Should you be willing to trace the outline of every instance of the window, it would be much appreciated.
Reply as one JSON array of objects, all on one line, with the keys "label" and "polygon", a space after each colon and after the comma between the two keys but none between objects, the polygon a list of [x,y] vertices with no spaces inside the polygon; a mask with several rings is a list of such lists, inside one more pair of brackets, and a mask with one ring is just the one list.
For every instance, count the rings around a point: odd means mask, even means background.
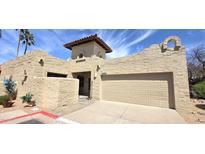
[{"label": "window", "polygon": [[67,75],[66,74],[62,74],[49,72],[47,73],[47,77],[54,77],[63,78],[67,78]]},{"label": "window", "polygon": [[83,58],[83,54],[81,52],[79,55],[79,58]]}]

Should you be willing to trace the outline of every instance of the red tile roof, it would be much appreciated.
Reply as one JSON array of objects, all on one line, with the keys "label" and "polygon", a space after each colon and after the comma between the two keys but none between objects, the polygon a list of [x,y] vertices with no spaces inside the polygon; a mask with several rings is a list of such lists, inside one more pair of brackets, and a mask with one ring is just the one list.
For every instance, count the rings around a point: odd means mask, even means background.
[{"label": "red tile roof", "polygon": [[112,52],[112,50],[102,39],[97,36],[97,34],[89,36],[88,37],[82,38],[78,40],[76,40],[72,42],[66,44],[63,46],[71,50],[72,50],[72,47],[75,46],[86,43],[93,41],[94,41],[100,45],[100,46],[106,50],[106,53],[108,53]]}]

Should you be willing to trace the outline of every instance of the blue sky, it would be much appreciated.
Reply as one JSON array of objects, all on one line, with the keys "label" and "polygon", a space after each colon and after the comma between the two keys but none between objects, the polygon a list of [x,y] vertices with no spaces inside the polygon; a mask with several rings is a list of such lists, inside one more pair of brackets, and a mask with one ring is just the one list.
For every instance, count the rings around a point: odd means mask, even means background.
[{"label": "blue sky", "polygon": [[[71,54],[70,50],[63,47],[63,44],[67,43],[74,40],[79,39],[83,37],[91,35],[96,34],[104,40],[114,51],[106,56],[109,58],[114,58],[121,57],[133,54],[138,52],[151,45],[151,44],[158,43],[162,42],[165,38],[171,35],[175,35],[179,36],[182,40],[182,44],[186,47],[187,51],[190,51],[190,49],[198,45],[205,43],[205,30],[176,30],[178,29],[171,30],[165,29],[167,30],[151,30],[145,29],[147,30],[137,29],[138,30],[132,29],[73,29],[75,30],[69,29],[29,29],[34,34],[36,41],[36,45],[28,48],[28,52],[29,52],[35,49],[39,49],[45,51],[49,53],[49,55],[55,56],[62,59],[69,59]],[[18,35],[18,31],[10,29],[9,30],[5,29],[2,32],[2,37],[0,40],[0,64],[8,60],[15,58],[17,45]],[[23,55],[24,47],[25,46],[21,45],[20,50],[20,55]]]}]

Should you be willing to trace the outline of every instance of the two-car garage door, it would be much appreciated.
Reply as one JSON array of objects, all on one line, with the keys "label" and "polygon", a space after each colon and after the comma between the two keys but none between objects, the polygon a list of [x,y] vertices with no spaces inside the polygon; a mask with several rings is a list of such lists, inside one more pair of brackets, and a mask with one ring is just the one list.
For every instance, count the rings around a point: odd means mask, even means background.
[{"label": "two-car garage door", "polygon": [[169,108],[175,108],[174,103],[174,97],[173,82],[172,73],[148,73],[144,74],[139,74],[107,75],[103,75],[102,78],[102,98],[103,100],[112,101],[116,101],[128,103],[147,105],[154,106]]}]

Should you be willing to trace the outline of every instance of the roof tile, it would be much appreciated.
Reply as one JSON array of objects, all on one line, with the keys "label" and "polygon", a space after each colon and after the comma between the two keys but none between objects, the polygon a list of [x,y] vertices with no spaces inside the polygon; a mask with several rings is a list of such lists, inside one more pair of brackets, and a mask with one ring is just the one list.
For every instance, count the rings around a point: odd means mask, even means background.
[{"label": "roof tile", "polygon": [[64,47],[68,48],[68,49],[72,50],[72,47],[82,44],[87,43],[93,41],[94,41],[100,45],[101,47],[105,49],[107,53],[113,52],[112,51],[112,50],[102,39],[97,36],[97,34],[93,35],[91,35],[87,37],[82,38],[78,40],[73,41],[64,45]]}]

